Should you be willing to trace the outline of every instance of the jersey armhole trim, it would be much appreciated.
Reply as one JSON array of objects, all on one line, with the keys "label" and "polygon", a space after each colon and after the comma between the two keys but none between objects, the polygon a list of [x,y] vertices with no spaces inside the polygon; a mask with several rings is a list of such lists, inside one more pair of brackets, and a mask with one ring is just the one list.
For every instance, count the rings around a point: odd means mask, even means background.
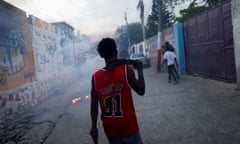
[{"label": "jersey armhole trim", "polygon": [[126,82],[129,88],[131,88],[131,87],[128,80],[128,75],[127,70],[128,72],[127,68],[128,70],[128,67],[129,66],[125,65],[125,76]]}]

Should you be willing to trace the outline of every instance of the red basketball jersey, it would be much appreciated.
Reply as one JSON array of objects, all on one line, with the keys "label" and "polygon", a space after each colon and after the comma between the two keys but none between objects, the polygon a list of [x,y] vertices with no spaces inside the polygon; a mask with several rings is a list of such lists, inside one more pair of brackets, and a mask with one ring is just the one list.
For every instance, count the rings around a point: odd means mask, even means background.
[{"label": "red basketball jersey", "polygon": [[95,87],[99,101],[102,112],[101,119],[102,117],[103,126],[107,136],[117,136],[128,135],[136,133],[139,130],[135,111],[132,97],[130,85],[128,84],[127,75],[127,66],[123,65],[110,70],[101,69],[94,73]]}]

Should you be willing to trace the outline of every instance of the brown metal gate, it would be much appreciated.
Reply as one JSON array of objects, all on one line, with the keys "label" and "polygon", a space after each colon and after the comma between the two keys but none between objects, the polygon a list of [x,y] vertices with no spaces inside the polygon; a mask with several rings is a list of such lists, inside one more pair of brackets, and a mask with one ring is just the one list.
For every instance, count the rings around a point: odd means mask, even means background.
[{"label": "brown metal gate", "polygon": [[186,53],[187,69],[190,74],[197,74],[208,77],[213,78],[220,79],[228,81],[236,81],[235,60],[234,56],[233,37],[233,31],[231,15],[231,3],[227,2],[219,6],[201,13],[193,18],[189,19],[184,22],[185,39],[186,49]]}]

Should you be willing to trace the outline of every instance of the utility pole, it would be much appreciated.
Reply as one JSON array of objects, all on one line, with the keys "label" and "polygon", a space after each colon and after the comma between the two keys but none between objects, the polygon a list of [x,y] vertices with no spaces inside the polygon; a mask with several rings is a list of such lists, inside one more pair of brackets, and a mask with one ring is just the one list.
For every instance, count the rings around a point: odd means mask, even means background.
[{"label": "utility pole", "polygon": [[127,14],[127,12],[125,12],[125,18],[127,30],[128,40],[128,54],[130,51],[130,44],[131,46],[130,41],[130,37],[128,25]]},{"label": "utility pole", "polygon": [[158,48],[158,58],[157,67],[157,71],[160,72],[161,70],[162,56],[162,52],[161,45],[162,45],[164,44],[162,28],[162,23],[163,25],[162,20],[162,16],[163,18],[162,13],[162,4],[163,4],[162,0],[158,0],[159,4],[158,17],[158,41],[157,39],[158,44],[157,42]]},{"label": "utility pole", "polygon": [[146,36],[144,24],[144,5],[143,0],[139,0],[139,2],[137,6],[138,9],[140,9],[140,16],[142,28],[143,38],[144,44],[144,48],[147,48],[146,41]]},{"label": "utility pole", "polygon": [[161,44],[162,46],[164,42],[163,38],[162,27],[162,0],[159,0],[159,4],[158,17],[158,47],[160,50],[161,46]]}]

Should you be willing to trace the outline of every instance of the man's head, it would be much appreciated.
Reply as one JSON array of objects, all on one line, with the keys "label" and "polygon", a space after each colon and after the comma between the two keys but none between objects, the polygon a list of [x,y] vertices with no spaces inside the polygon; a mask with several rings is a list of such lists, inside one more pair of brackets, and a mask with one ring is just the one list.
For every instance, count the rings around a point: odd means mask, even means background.
[{"label": "man's head", "polygon": [[98,47],[98,49],[97,49],[100,56],[105,59],[108,60],[114,58],[116,58],[118,53],[117,50],[116,44],[114,40],[111,38],[104,38],[99,42]]},{"label": "man's head", "polygon": [[174,52],[175,51],[173,46],[167,41],[166,43],[165,41],[165,45],[166,51],[170,51]]}]

